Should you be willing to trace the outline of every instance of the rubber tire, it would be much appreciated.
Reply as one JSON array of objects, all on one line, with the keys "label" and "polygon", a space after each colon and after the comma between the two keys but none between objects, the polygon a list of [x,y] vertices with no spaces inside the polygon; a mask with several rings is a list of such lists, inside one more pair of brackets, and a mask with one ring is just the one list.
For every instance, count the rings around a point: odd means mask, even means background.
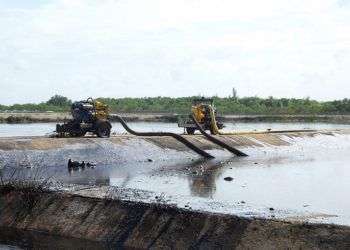
[{"label": "rubber tire", "polygon": [[191,127],[186,127],[186,133],[190,135],[193,135],[194,134],[196,129]]},{"label": "rubber tire", "polygon": [[111,124],[107,121],[98,121],[96,125],[96,135],[101,138],[106,138],[110,137],[111,128]]}]

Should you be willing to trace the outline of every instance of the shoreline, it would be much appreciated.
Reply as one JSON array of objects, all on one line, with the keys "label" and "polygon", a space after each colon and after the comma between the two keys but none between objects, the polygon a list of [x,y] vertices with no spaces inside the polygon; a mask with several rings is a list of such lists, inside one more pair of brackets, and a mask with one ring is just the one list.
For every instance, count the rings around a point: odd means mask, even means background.
[{"label": "shoreline", "polygon": [[[248,123],[261,122],[311,122],[337,123],[342,124],[350,124],[350,115],[223,115],[222,118],[224,122],[244,122]],[[7,113],[0,113],[0,124],[10,124],[33,123],[60,123],[65,121],[71,119],[71,115],[69,113],[41,112],[21,112],[17,113],[13,112]],[[165,122],[176,123],[178,118],[179,114],[167,113],[119,113],[126,122]],[[113,117],[117,114],[111,114],[109,119],[113,122],[117,120]]]},{"label": "shoreline", "polygon": [[39,247],[45,243],[40,234],[33,233],[43,233],[48,237],[64,237],[67,245],[81,246],[82,242],[91,242],[97,249],[112,248],[142,249],[175,247],[177,249],[226,248],[237,249],[269,249],[273,248],[318,249],[346,249],[349,245],[350,228],[346,226],[299,222],[291,222],[269,218],[245,218],[240,216],[217,213],[210,213],[157,202],[145,202],[122,199],[115,194],[118,190],[110,189],[106,192],[102,187],[90,187],[83,192],[71,191],[35,191],[15,188],[8,190],[1,190],[3,194],[0,198],[2,206],[0,217],[1,234],[3,243],[16,242],[20,244],[23,236],[35,246]]}]

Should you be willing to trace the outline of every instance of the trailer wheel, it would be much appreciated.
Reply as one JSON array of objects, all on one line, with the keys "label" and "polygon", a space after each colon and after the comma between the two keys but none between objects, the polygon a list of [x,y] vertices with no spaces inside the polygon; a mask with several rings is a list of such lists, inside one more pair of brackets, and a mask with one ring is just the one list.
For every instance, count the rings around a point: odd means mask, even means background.
[{"label": "trailer wheel", "polygon": [[105,138],[110,137],[111,128],[111,124],[107,121],[98,121],[96,124],[96,133],[98,137]]},{"label": "trailer wheel", "polygon": [[192,135],[194,134],[196,129],[191,127],[186,127],[186,130],[187,134]]}]

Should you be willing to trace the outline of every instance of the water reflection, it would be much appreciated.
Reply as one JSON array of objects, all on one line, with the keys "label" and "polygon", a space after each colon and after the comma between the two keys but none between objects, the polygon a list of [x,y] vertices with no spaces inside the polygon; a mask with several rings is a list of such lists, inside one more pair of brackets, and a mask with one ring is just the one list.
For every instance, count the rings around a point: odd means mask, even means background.
[{"label": "water reflection", "polygon": [[64,177],[63,176],[63,180],[65,183],[82,185],[97,185],[99,186],[110,185],[110,177],[108,173],[104,171],[96,171],[95,172],[93,168],[83,167],[79,167],[81,168],[76,168],[72,169],[68,168],[67,169],[69,176],[68,178]]},{"label": "water reflection", "polygon": [[69,184],[88,185],[114,186],[147,190],[159,192],[183,194],[206,198],[212,198],[216,191],[217,180],[221,177],[222,172],[231,161],[231,159],[221,162],[217,160],[205,160],[203,159],[193,160],[188,159],[181,162],[175,163],[171,165],[163,162],[138,162],[137,166],[131,165],[124,165],[119,166],[106,164],[99,164],[93,167],[81,166],[73,168],[66,165],[58,166],[38,167],[28,168],[21,166],[6,167],[4,170],[0,170],[0,177],[7,179],[15,179],[44,180],[48,179]]},{"label": "water reflection", "polygon": [[166,169],[162,168],[154,171],[151,175],[155,174],[162,179],[170,179],[176,185],[182,185],[186,184],[181,180],[187,180],[189,188],[190,195],[199,197],[208,198],[212,198],[216,191],[217,180],[222,177],[222,173],[229,163],[233,162],[231,158],[224,161],[220,162],[216,160],[208,160],[200,159],[187,164],[181,166],[177,165],[170,166],[166,166]]},{"label": "water reflection", "polygon": [[212,198],[216,191],[216,181],[221,175],[222,167],[222,163],[217,163],[210,161],[204,161],[202,162],[198,162],[196,165],[190,166],[194,171],[188,177],[189,184],[191,195],[206,198]]}]

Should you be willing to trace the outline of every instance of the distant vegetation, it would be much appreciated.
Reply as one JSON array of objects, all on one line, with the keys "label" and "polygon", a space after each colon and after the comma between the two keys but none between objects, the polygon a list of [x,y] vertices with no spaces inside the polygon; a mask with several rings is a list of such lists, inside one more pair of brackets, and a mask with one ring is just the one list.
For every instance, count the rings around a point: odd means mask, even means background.
[{"label": "distant vegetation", "polygon": [[[312,100],[308,98],[302,99],[275,98],[243,97],[225,97],[227,98],[214,97],[216,107],[221,114],[286,114],[293,115],[308,114],[312,115],[323,114],[350,114],[350,99],[339,100],[323,102]],[[180,114],[189,112],[191,105],[191,100],[196,97],[182,97],[178,98],[162,97],[154,97],[150,98],[97,98],[108,104],[112,112],[148,112],[171,113],[178,113]],[[60,112],[69,111],[72,101],[63,96],[55,95],[46,102],[35,104],[16,104],[9,106],[0,105],[0,111],[49,111]]]},{"label": "distant vegetation", "polygon": [[52,97],[46,102],[41,103],[37,104],[30,103],[26,104],[15,104],[10,106],[0,105],[0,111],[47,111],[62,112],[70,110],[70,106],[73,102],[66,97],[58,95],[56,95]]}]

